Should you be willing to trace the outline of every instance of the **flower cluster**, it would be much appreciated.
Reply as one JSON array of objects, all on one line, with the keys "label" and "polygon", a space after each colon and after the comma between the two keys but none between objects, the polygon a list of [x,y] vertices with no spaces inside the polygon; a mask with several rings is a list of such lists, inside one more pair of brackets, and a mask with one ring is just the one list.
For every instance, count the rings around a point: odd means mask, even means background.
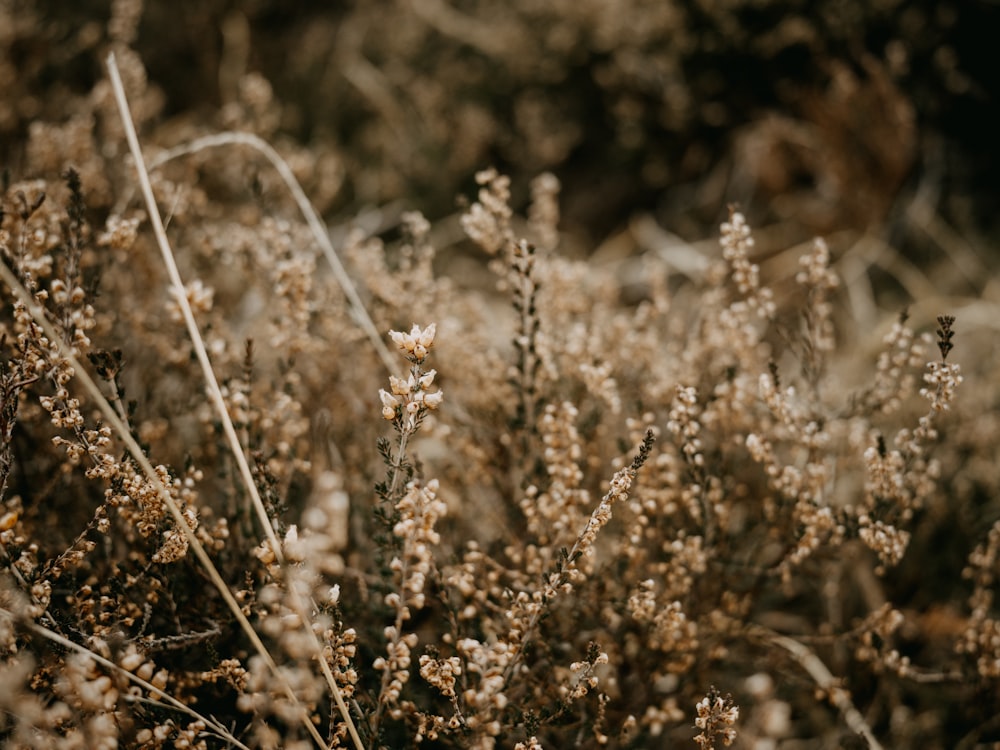
[{"label": "flower cluster", "polygon": [[394,343],[402,350],[411,362],[419,364],[424,361],[433,345],[436,332],[436,324],[432,323],[423,330],[415,323],[409,332],[390,331],[389,334]]},{"label": "flower cluster", "polygon": [[390,706],[390,716],[397,718],[403,715],[395,705],[398,703],[404,684],[410,679],[411,653],[418,643],[418,637],[416,633],[401,634],[395,627],[388,626],[383,633],[387,641],[385,657],[379,656],[372,663],[372,667],[385,675],[385,681],[380,697],[380,705]]},{"label": "flower cluster", "polygon": [[510,228],[512,213],[509,205],[510,193],[510,181],[508,177],[501,175],[494,169],[487,169],[476,174],[476,182],[481,186],[478,195],[478,199],[462,217],[462,227],[468,236],[490,255],[496,255],[501,250],[513,244],[513,234]]},{"label": "flower cluster", "polygon": [[699,436],[701,425],[698,418],[701,410],[698,404],[697,392],[695,388],[677,385],[676,394],[669,414],[668,429],[681,440],[681,451],[684,459],[697,467],[702,467],[704,463],[704,456],[702,452],[702,442]]},{"label": "flower cluster", "polygon": [[956,363],[942,362],[929,362],[923,378],[928,387],[920,389],[920,395],[926,398],[930,403],[932,411],[937,412],[948,410],[955,396],[956,389],[963,381],[960,366]]},{"label": "flower cluster", "polygon": [[695,741],[701,750],[716,750],[716,742],[720,742],[723,747],[731,746],[736,737],[736,731],[734,726],[739,717],[739,708],[735,704],[731,695],[722,695],[713,687],[709,692],[697,705],[697,717],[694,725],[703,731],[695,737]]},{"label": "flower cluster", "polygon": [[756,310],[761,317],[772,317],[776,309],[771,290],[760,283],[760,267],[749,259],[749,254],[756,244],[743,213],[731,208],[729,220],[721,225],[721,235],[720,242],[725,260],[730,264],[733,281],[751,309]]},{"label": "flower cluster", "polygon": [[867,514],[863,514],[858,518],[859,525],[858,536],[865,544],[878,555],[881,563],[876,569],[876,573],[884,573],[887,566],[894,566],[899,563],[906,551],[910,540],[910,532],[879,520],[872,520]]},{"label": "flower cluster", "polygon": [[905,398],[914,392],[917,380],[912,370],[924,366],[927,349],[932,342],[932,338],[929,333],[918,337],[907,323],[908,314],[904,312],[892,325],[891,329],[883,338],[884,349],[879,355],[873,380],[863,400],[866,408],[886,414],[890,414],[899,410]]},{"label": "flower cluster", "polygon": [[419,659],[421,677],[431,685],[440,691],[445,697],[454,698],[455,694],[456,678],[462,673],[461,658],[454,656],[444,659],[436,659],[427,654],[422,654]]},{"label": "flower cluster", "polygon": [[443,393],[439,390],[430,390],[436,375],[436,370],[424,371],[421,366],[433,345],[436,327],[433,323],[422,331],[416,323],[408,334],[390,330],[390,337],[405,354],[412,364],[410,372],[405,379],[390,375],[390,391],[379,389],[383,418],[394,423],[400,431],[413,431],[429,410],[437,409],[443,399]]},{"label": "flower cluster", "polygon": [[649,457],[654,440],[653,432],[648,430],[638,453],[629,466],[620,470],[612,477],[608,491],[591,515],[569,554],[568,559],[573,562],[580,556],[589,556],[594,554],[594,543],[600,530],[610,521],[613,507],[618,503],[627,500],[633,482],[639,470]]},{"label": "flower cluster", "polygon": [[[391,562],[390,566],[400,578],[399,583],[403,594],[401,599],[395,594],[388,594],[387,603],[396,608],[423,608],[425,601],[424,589],[433,563],[432,550],[440,543],[440,536],[434,526],[447,511],[446,503],[437,498],[438,480],[430,480],[424,487],[412,482],[396,507],[399,518],[393,529],[393,534],[402,541],[402,555]],[[408,610],[404,610],[404,620],[409,618]]]},{"label": "flower cluster", "polygon": [[396,419],[404,413],[407,422],[412,425],[423,411],[436,409],[443,400],[443,394],[440,390],[436,391],[429,390],[436,376],[436,369],[418,375],[411,373],[406,379],[390,376],[390,392],[380,389],[379,394],[383,406],[382,413],[384,419],[391,421]]}]

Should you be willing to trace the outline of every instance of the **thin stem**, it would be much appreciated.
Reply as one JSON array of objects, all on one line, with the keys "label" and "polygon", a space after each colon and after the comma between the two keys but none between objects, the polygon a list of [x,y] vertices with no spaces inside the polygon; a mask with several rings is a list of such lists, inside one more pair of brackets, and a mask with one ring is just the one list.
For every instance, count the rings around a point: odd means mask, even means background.
[{"label": "thin stem", "polygon": [[266,509],[253,479],[249,464],[240,444],[187,297],[185,286],[178,270],[155,199],[115,58],[112,52],[107,59],[110,78],[148,212],[150,221],[180,309],[202,371],[210,398],[220,419],[225,434],[261,526],[271,545],[272,550],[279,563],[283,561],[282,548],[268,517]]},{"label": "thin stem", "polygon": [[820,658],[809,648],[795,639],[779,634],[768,634],[767,639],[789,652],[802,667],[813,679],[820,688],[827,692],[831,701],[841,712],[849,728],[864,737],[871,750],[882,750],[882,746],[875,737],[864,718],[851,701],[848,692],[839,686],[835,678]]},{"label": "thin stem", "polygon": [[337,281],[348,300],[358,323],[366,334],[388,372],[394,370],[395,362],[367,311],[354,283],[351,279],[333,246],[328,232],[285,160],[265,141],[254,134],[237,132],[225,132],[203,137],[167,151],[149,163],[149,169],[154,170],[171,160],[209,148],[236,145],[248,146],[262,154],[271,164],[287,186],[333,272]]},{"label": "thin stem", "polygon": [[[122,675],[148,692],[168,703],[177,710],[190,716],[196,720],[203,722],[221,738],[243,750],[250,750],[221,724],[214,720],[199,713],[167,693],[111,661],[41,625],[28,620],[21,624],[29,630],[63,647],[85,655],[106,668]],[[0,612],[16,620],[16,614],[1,607]]]},{"label": "thin stem", "polygon": [[[273,659],[208,555],[204,547],[142,449],[110,403],[78,359],[63,343],[42,309],[5,263],[0,263],[0,277],[30,312],[34,321],[52,341],[60,354],[73,368],[75,378],[90,396],[108,423],[119,436],[126,448],[171,514],[176,526],[185,537],[189,545],[252,644],[293,704],[301,705],[288,682],[281,673]],[[302,723],[321,747],[326,744],[303,711]],[[357,750],[364,750],[359,742]]]},{"label": "thin stem", "polygon": [[[6,265],[0,263],[0,275],[31,313],[35,321],[60,348],[60,353],[73,367],[77,377],[94,399],[105,417],[121,438],[132,456],[155,488],[194,552],[245,632],[269,668],[278,678],[288,697],[295,705],[299,702],[258,636],[252,627],[170,494],[159,479],[148,459],[135,441],[127,427],[73,354],[60,345],[60,338],[32,297]],[[364,749],[327,663],[320,658],[322,668],[357,748]],[[186,298],[182,290],[179,298],[190,328],[194,330],[193,338],[207,368],[210,381],[215,381],[189,307],[185,305]],[[113,55],[107,60],[120,104],[127,106]],[[165,245],[165,234],[153,202],[151,211],[161,248]],[[138,151],[138,142],[126,109],[123,116],[134,153]],[[320,746],[326,745],[307,716],[303,714],[302,723]],[[175,288],[183,289],[167,245],[164,257],[173,273]],[[147,199],[151,201],[152,195],[148,177],[140,166],[140,172]],[[281,554],[269,523],[264,527],[271,531],[276,557]],[[293,596],[302,615],[306,613],[293,589]],[[255,486],[251,479],[247,485],[255,492]],[[137,165],[142,165],[141,151],[137,158]],[[319,654],[319,642],[313,634]],[[222,396],[215,383],[216,394]],[[306,615],[303,620],[308,624],[309,619]],[[230,421],[228,432],[233,432]],[[245,459],[239,450],[238,457]]]}]

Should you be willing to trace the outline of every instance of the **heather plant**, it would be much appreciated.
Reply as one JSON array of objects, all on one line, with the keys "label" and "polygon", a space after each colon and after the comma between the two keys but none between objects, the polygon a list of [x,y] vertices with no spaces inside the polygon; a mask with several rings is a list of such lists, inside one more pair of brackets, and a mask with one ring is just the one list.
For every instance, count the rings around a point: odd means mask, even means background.
[{"label": "heather plant", "polygon": [[[996,396],[982,306],[935,292],[867,330],[856,322],[858,251],[821,238],[788,249],[763,242],[740,206],[729,206],[714,244],[649,249],[622,260],[582,259],[562,246],[559,179],[543,172],[520,204],[508,175],[483,168],[457,224],[405,211],[386,226],[359,216],[332,241],[301,182],[303,151],[277,143],[267,82],[249,78],[224,118],[239,131],[187,133],[181,141],[150,132],[158,100],[128,43],[138,21],[118,2],[109,75],[86,104],[101,133],[73,124],[38,126],[31,138],[34,179],[11,178],[0,204],[2,370],[0,374],[0,736],[8,747],[464,748],[881,746],[972,747],[990,737],[1000,675],[995,594],[1000,533],[995,466]],[[451,18],[436,4],[419,3],[418,11],[441,25]]]}]

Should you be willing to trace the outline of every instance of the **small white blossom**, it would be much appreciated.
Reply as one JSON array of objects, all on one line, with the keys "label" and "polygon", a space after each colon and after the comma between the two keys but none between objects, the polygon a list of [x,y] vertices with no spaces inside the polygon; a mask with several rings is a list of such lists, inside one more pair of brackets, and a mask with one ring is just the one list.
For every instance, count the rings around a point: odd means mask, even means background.
[{"label": "small white blossom", "polygon": [[395,344],[407,354],[409,358],[418,363],[423,361],[432,347],[436,331],[436,324],[432,323],[422,330],[418,324],[414,324],[409,333],[405,333],[397,331],[390,331],[389,334]]}]

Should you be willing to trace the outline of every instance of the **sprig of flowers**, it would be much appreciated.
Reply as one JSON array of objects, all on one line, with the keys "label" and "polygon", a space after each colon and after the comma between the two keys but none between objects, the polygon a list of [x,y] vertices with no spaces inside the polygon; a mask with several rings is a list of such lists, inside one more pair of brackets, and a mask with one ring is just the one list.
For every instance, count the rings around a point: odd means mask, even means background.
[{"label": "sprig of flowers", "polygon": [[409,334],[393,330],[389,332],[390,337],[397,346],[406,353],[407,358],[413,363],[418,364],[424,361],[433,345],[436,332],[436,324],[432,323],[424,329],[420,329],[419,325],[414,323]]},{"label": "sprig of flowers", "polygon": [[433,525],[446,511],[446,505],[436,497],[438,484],[435,479],[428,482],[408,481],[396,496],[403,476],[412,474],[406,455],[407,441],[418,429],[428,411],[436,409],[444,399],[441,390],[430,390],[436,375],[436,370],[424,371],[422,366],[434,344],[436,325],[432,323],[424,329],[415,323],[409,332],[389,331],[390,337],[411,364],[408,376],[403,378],[390,375],[390,390],[379,389],[383,418],[391,422],[400,438],[394,455],[385,440],[380,447],[390,467],[387,482],[376,487],[383,504],[378,512],[391,524],[392,537],[389,541],[396,552],[389,563],[398,589],[387,594],[384,601],[395,613],[394,623],[384,629],[387,655],[375,658],[373,666],[383,677],[373,724],[376,735],[384,712],[394,719],[402,719],[404,712],[399,708],[400,695],[410,676],[411,654],[418,641],[417,634],[402,632],[413,610],[422,609],[426,600],[424,587],[433,565],[431,549],[440,541]]},{"label": "sprig of flowers", "polygon": [[443,392],[430,390],[436,375],[436,370],[424,371],[421,366],[433,345],[437,325],[433,323],[421,330],[415,323],[409,333],[390,331],[390,336],[412,364],[408,377],[402,378],[390,375],[390,390],[380,389],[379,394],[382,405],[382,417],[391,422],[400,433],[409,433],[414,431],[428,411],[438,408],[443,399]]},{"label": "sprig of flowers", "polygon": [[717,740],[724,747],[730,746],[736,738],[736,730],[733,728],[739,717],[739,710],[730,694],[722,695],[713,685],[705,697],[696,706],[698,716],[695,721],[695,726],[703,731],[695,737],[695,741],[701,750],[715,750]]}]

